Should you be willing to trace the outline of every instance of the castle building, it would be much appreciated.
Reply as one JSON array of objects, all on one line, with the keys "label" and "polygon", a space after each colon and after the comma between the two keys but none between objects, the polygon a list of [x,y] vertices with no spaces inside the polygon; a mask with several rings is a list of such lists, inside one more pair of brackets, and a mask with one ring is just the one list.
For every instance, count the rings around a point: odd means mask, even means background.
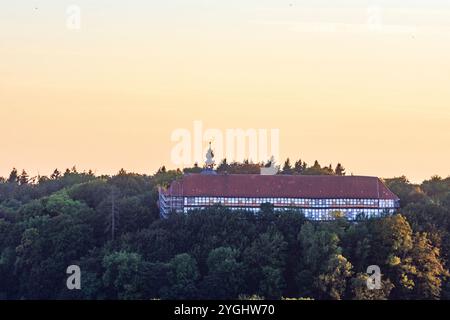
[{"label": "castle building", "polygon": [[[187,213],[192,210],[203,209],[216,205],[220,205],[235,210],[244,210],[257,213],[260,209],[262,204],[271,204],[275,210],[299,210],[308,218],[312,220],[332,220],[335,212],[341,212],[348,220],[354,220],[360,217],[376,217],[395,213],[399,206],[399,199],[379,178],[367,176],[293,175],[281,175],[266,169],[262,174],[217,174],[214,170],[213,152],[210,147],[206,156],[206,165],[202,173],[192,174],[186,174],[178,180],[173,181],[169,187],[159,189],[159,205],[161,218],[166,218],[172,213]],[[272,158],[272,169],[277,169]]]},{"label": "castle building", "polygon": [[399,206],[399,198],[387,188],[379,178],[364,176],[336,176],[278,175],[234,174],[201,174],[187,174],[172,183],[168,189],[160,189],[159,197],[160,215],[164,219],[173,212],[186,213],[194,209],[202,209],[219,204],[231,209],[239,209],[255,212],[259,211],[262,204],[267,203],[272,204],[275,210],[296,209],[301,210],[306,217],[313,220],[331,220],[334,212],[339,211],[349,220],[355,220],[358,216],[375,217],[394,213]]}]

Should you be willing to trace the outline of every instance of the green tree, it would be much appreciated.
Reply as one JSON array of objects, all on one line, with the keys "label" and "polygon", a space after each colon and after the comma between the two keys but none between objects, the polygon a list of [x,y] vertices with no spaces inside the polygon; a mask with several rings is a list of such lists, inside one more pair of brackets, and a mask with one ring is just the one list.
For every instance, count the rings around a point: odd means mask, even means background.
[{"label": "green tree", "polygon": [[296,278],[299,289],[300,296],[313,296],[323,298],[340,299],[345,291],[347,279],[349,277],[352,266],[342,254],[342,250],[339,246],[339,238],[337,232],[338,229],[334,226],[319,225],[316,227],[311,223],[307,222],[302,227],[298,236],[302,250],[302,262]]},{"label": "green tree", "polygon": [[269,267],[273,269],[284,269],[286,265],[287,251],[287,244],[282,233],[274,226],[271,226],[263,233],[255,239],[252,243],[244,252],[243,260],[245,263],[245,267],[247,274],[248,284],[252,294],[258,292],[262,286],[261,284],[265,279],[263,272],[263,267]]},{"label": "green tree", "polygon": [[286,285],[284,279],[282,269],[278,268],[274,268],[269,266],[262,267],[262,279],[259,285],[259,291],[261,295],[268,299],[279,299],[281,298]]},{"label": "green tree", "polygon": [[287,158],[282,168],[282,172],[280,173],[285,174],[292,174],[293,172],[292,166],[291,165],[290,160],[291,159]]},{"label": "green tree", "polygon": [[393,216],[387,217],[378,221],[374,221],[371,225],[372,229],[373,237],[371,248],[371,259],[375,265],[379,265],[383,273],[392,281],[394,288],[391,293],[391,297],[398,299],[410,298],[414,286],[414,282],[412,277],[415,271],[415,267],[412,263],[410,253],[413,246],[413,233],[411,228],[404,216],[399,214]]},{"label": "green tree", "polygon": [[397,195],[401,199],[400,204],[402,208],[406,206],[411,203],[415,203],[425,201],[427,201],[428,197],[418,185],[411,184],[405,176],[400,176],[402,177],[398,177],[390,179],[385,179],[384,181],[391,191]]},{"label": "green tree", "polygon": [[352,299],[357,300],[387,300],[393,287],[393,285],[389,279],[381,279],[381,289],[369,289],[367,285],[367,281],[369,276],[365,273],[359,273],[351,279],[351,283]]},{"label": "green tree", "polygon": [[58,180],[61,176],[61,174],[59,170],[57,169],[55,169],[51,175],[50,178],[53,180]]},{"label": "green tree", "polygon": [[414,284],[413,297],[419,299],[440,299],[441,293],[442,279],[446,276],[448,276],[448,272],[445,268],[440,258],[440,254],[439,249],[433,246],[428,238],[426,233],[415,233],[413,244],[411,251],[412,262],[415,267],[415,271],[413,277]]},{"label": "green tree", "polygon": [[211,251],[208,256],[207,261],[208,274],[207,274],[202,283],[203,296],[206,298],[225,299],[236,299],[241,292],[242,286],[244,284],[243,271],[243,264],[239,260],[239,250],[228,247],[219,247]]},{"label": "green tree", "polygon": [[197,293],[197,288],[196,283],[200,275],[198,269],[196,260],[190,255],[186,253],[175,255],[175,257],[169,262],[169,267],[168,278],[169,286],[162,289],[162,297],[168,299],[190,299],[196,297]]},{"label": "green tree", "polygon": [[304,166],[302,160],[300,159],[296,161],[294,165],[293,172],[296,174],[302,174],[304,170]]},{"label": "green tree", "polygon": [[140,275],[143,264],[142,257],[138,254],[131,252],[119,251],[121,252],[114,252],[108,255],[103,258],[102,265],[105,270],[102,277],[104,285],[107,288],[108,292],[112,298],[125,299],[142,299],[142,294],[139,289],[141,283]]},{"label": "green tree", "polygon": [[16,168],[13,168],[11,172],[7,181],[9,183],[17,183],[18,181],[18,172]]},{"label": "green tree", "polygon": [[313,224],[307,221],[302,227],[299,234],[299,239],[302,247],[304,266],[314,274],[319,274],[325,270],[326,264],[333,255],[341,253],[341,249],[338,245],[339,241],[338,235],[325,229],[322,227],[315,228]]},{"label": "green tree", "polygon": [[335,169],[335,174],[341,176],[345,175],[345,168],[343,167],[341,163],[338,163]]},{"label": "green tree", "polygon": [[322,293],[322,298],[329,298],[334,300],[338,300],[342,299],[346,290],[347,283],[348,279],[353,275],[352,266],[350,262],[343,256],[339,254],[331,256],[326,266],[325,272],[319,275],[318,287]]},{"label": "green tree", "polygon": [[28,184],[29,180],[29,177],[26,171],[24,170],[22,170],[22,173],[20,175],[17,179],[17,180],[19,184],[20,185],[24,185]]}]

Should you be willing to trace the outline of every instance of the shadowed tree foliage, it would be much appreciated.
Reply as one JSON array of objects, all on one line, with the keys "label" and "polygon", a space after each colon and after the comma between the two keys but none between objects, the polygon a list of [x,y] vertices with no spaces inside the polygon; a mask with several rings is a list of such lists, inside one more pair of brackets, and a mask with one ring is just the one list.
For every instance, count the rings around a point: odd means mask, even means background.
[{"label": "shadowed tree foliage", "polygon": [[245,280],[243,271],[243,263],[239,261],[239,250],[228,247],[220,247],[212,250],[209,254],[207,260],[208,273],[203,280],[201,284],[203,294],[203,298],[216,299],[224,299],[232,297],[237,298],[243,285]]},{"label": "shadowed tree foliage", "polygon": [[168,280],[169,284],[166,288],[162,288],[162,297],[170,299],[192,299],[198,295],[196,285],[196,283],[199,277],[199,273],[196,260],[190,255],[186,253],[179,254],[172,258],[168,264],[169,268],[168,275]]},{"label": "shadowed tree foliage", "polygon": [[[358,222],[348,222],[339,212],[333,213],[331,222],[309,222],[300,211],[276,211],[273,205],[263,204],[258,212],[234,211],[218,206],[183,214],[175,214],[165,220],[159,219],[158,202],[158,188],[167,186],[184,173],[180,170],[169,170],[163,167],[152,175],[141,175],[121,170],[114,176],[96,176],[92,171],[81,172],[74,167],[63,171],[56,170],[48,177],[29,177],[25,170],[13,169],[9,177],[0,179],[0,299],[196,299],[201,298],[234,299],[249,297],[272,299],[292,298],[335,299],[450,299],[449,267],[450,245],[450,178],[432,177],[421,184],[412,184],[404,177],[385,179],[385,183],[401,198],[401,214],[374,219],[361,218]],[[300,159],[292,165],[289,160],[279,174],[345,174],[343,165],[322,167],[317,160],[311,167]],[[217,168],[224,173],[258,173],[263,164],[228,162],[224,159]],[[82,273],[82,291],[69,291],[66,286],[66,268],[73,264],[79,265]],[[381,290],[370,290],[367,286],[367,268],[377,264],[381,270]],[[114,240],[110,235],[112,198],[117,215]],[[197,173],[202,169],[196,166],[182,170],[186,173]]]}]

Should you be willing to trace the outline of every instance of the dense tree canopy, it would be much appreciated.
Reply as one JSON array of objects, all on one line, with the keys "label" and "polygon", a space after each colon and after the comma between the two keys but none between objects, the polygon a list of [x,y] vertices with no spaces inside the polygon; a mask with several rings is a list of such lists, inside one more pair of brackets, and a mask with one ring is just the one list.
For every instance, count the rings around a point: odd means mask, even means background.
[{"label": "dense tree canopy", "polygon": [[[401,198],[401,211],[394,216],[350,222],[337,215],[332,222],[310,222],[298,211],[274,212],[273,207],[266,205],[256,214],[228,210],[219,206],[182,215],[176,214],[165,220],[159,220],[157,188],[168,184],[182,174],[182,170],[168,170],[163,167],[151,176],[128,173],[124,170],[113,176],[96,176],[91,172],[79,173],[75,167],[62,173],[56,169],[50,177],[29,177],[26,171],[13,170],[8,178],[0,180],[0,299],[154,299],[207,298],[228,299],[241,297],[339,299],[450,299],[448,274],[450,251],[450,178],[433,177],[419,185],[412,184],[404,177],[385,179],[386,184]],[[309,168],[302,160],[284,162],[281,174],[346,174],[343,165],[323,167],[317,162]],[[218,167],[221,171],[235,173],[257,173],[262,164],[224,162]],[[66,286],[66,268],[73,263],[81,267],[81,290],[68,290]],[[366,285],[369,265],[378,265],[382,273],[382,287],[378,290],[369,290]],[[196,167],[185,169],[187,173],[202,170]]]}]

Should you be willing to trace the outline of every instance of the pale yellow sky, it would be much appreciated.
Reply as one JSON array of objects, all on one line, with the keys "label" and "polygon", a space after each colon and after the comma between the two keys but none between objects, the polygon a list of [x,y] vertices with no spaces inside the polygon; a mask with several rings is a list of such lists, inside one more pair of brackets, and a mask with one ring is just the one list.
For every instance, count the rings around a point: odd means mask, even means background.
[{"label": "pale yellow sky", "polygon": [[28,1],[0,9],[0,20],[0,175],[6,176],[13,166],[33,173],[49,174],[56,167],[63,169],[75,165],[80,169],[92,169],[99,173],[115,173],[121,168],[142,173],[152,173],[161,165],[172,167],[170,155],[172,147],[171,133],[178,128],[192,129],[194,120],[201,120],[206,128],[276,128],[280,129],[280,157],[301,158],[311,164],[316,158],[323,165],[343,163],[350,173],[388,177],[405,175],[414,181],[420,181],[434,174],[450,175],[450,27],[450,11],[433,8],[382,8],[382,29],[368,30],[367,6],[347,8],[309,8],[266,1],[260,6],[253,4],[216,7],[214,1],[192,1],[198,5],[189,6],[186,1],[174,1],[171,6],[152,6],[140,1],[128,8],[116,1],[79,1],[82,15],[80,31],[68,30],[65,24],[65,8],[70,3],[50,1]]}]

